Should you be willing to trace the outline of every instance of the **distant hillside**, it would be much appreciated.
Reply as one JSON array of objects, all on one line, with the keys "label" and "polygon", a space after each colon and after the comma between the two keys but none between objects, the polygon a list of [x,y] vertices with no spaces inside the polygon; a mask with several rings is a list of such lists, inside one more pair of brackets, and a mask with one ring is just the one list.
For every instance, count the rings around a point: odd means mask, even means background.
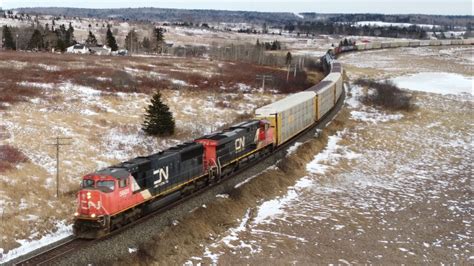
[{"label": "distant hillside", "polygon": [[310,12],[297,14],[286,12],[263,12],[241,11],[169,9],[161,8],[129,8],[107,9],[62,8],[54,7],[47,8],[22,8],[14,9],[22,13],[59,16],[97,18],[104,19],[108,18],[137,21],[157,21],[180,22],[205,23],[239,23],[260,24],[267,23],[268,25],[279,26],[290,24],[297,24],[306,22],[320,21],[353,23],[359,21],[378,21],[396,23],[429,24],[453,27],[458,26],[466,27],[474,22],[474,16],[452,16],[409,14],[410,15],[401,14],[397,15],[373,14],[325,14]]},{"label": "distant hillside", "polygon": [[160,21],[179,22],[184,21],[196,23],[209,22],[248,23],[265,23],[278,24],[293,21],[301,20],[301,18],[292,13],[281,13],[238,11],[199,10],[170,9],[158,8],[131,8],[109,9],[94,9],[72,8],[60,8],[52,7],[50,8],[22,8],[14,9],[20,12],[31,14],[62,16],[73,17],[108,18],[142,21]]}]

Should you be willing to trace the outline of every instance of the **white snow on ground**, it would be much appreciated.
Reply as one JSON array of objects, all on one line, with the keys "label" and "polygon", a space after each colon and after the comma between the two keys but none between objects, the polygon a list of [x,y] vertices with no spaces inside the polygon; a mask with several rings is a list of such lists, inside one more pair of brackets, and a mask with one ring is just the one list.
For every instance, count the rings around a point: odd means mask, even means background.
[{"label": "white snow on ground", "polygon": [[273,218],[284,213],[283,207],[289,206],[291,202],[297,198],[299,193],[298,192],[312,185],[313,181],[307,177],[304,177],[297,181],[297,183],[292,187],[290,187],[287,193],[284,197],[271,200],[265,202],[259,207],[258,212],[253,222],[254,224],[269,223],[271,220]]},{"label": "white snow on ground", "polygon": [[97,80],[102,81],[112,81],[112,78],[106,77],[96,77]]},{"label": "white snow on ground", "polygon": [[229,230],[229,234],[220,241],[224,242],[227,246],[232,247],[236,247],[230,243],[231,241],[238,240],[238,233],[243,231],[247,229],[246,228],[248,222],[250,218],[250,209],[248,209],[246,213],[242,219],[241,222],[238,227],[234,228],[232,228]]},{"label": "white snow on ground", "polygon": [[32,87],[42,89],[51,89],[53,88],[55,84],[53,83],[43,83],[33,82],[21,81],[23,82],[19,82],[18,85],[28,87]]},{"label": "white snow on ground", "polygon": [[53,233],[44,236],[38,240],[17,240],[21,246],[15,249],[11,250],[7,253],[3,255],[3,249],[0,248],[0,263],[5,263],[13,259],[26,254],[32,251],[60,240],[72,235],[72,225],[67,225],[65,221],[57,222],[56,228],[57,226],[57,231]]},{"label": "white snow on ground", "polygon": [[[205,249],[203,256],[211,259],[214,265],[218,263],[219,256],[223,255],[223,252],[219,252],[215,253],[210,250],[218,247],[222,244],[234,250],[248,249],[252,255],[261,251],[260,247],[256,247],[249,243],[242,241],[239,237],[239,233],[250,231],[259,234],[266,233],[275,234],[274,232],[270,232],[257,229],[259,224],[268,223],[273,218],[284,213],[283,208],[287,206],[291,203],[291,201],[297,198],[299,192],[313,185],[313,182],[307,177],[303,177],[292,187],[290,187],[288,193],[283,197],[264,202],[259,208],[257,215],[251,224],[249,223],[250,219],[250,209],[248,209],[237,227],[231,228],[227,231],[225,235],[214,243],[207,247]],[[293,238],[299,241],[306,242],[305,239],[289,235],[276,233],[281,236],[288,238]]]},{"label": "white snow on ground", "polygon": [[333,165],[343,158],[351,160],[359,157],[360,155],[348,149],[347,147],[339,145],[337,144],[342,140],[342,136],[346,133],[343,131],[336,133],[338,134],[329,137],[327,146],[324,150],[317,154],[311,162],[307,164],[306,168],[308,172],[318,174],[324,174],[330,166],[328,165]]},{"label": "white snow on ground", "polygon": [[294,144],[287,149],[287,155],[289,155],[295,152],[298,148],[298,147],[302,145],[304,143],[299,142],[295,142]]},{"label": "white snow on ground", "polygon": [[47,71],[51,71],[51,72],[55,71],[59,71],[61,69],[57,66],[53,65],[39,64],[38,66],[46,70]]},{"label": "white snow on ground", "polygon": [[69,82],[64,82],[60,84],[59,83],[58,89],[61,90],[67,100],[75,100],[79,96],[83,102],[85,102],[89,103],[95,101],[99,102],[99,98],[101,94],[101,91],[91,88],[93,87],[84,86],[76,84]]},{"label": "white snow on ground", "polygon": [[374,26],[387,27],[391,26],[398,27],[408,27],[414,25],[425,28],[432,28],[437,26],[438,25],[425,24],[421,24],[401,23],[385,22],[379,21],[361,21],[354,23],[354,25],[359,26],[366,26],[366,25],[370,26]]},{"label": "white snow on ground", "polygon": [[351,111],[351,117],[352,119],[371,123],[386,122],[396,120],[401,120],[399,119],[403,118],[403,114],[387,114],[383,112],[380,112],[373,108],[367,108],[368,110],[372,110],[371,112],[363,111]]},{"label": "white snow on ground", "polygon": [[398,77],[391,79],[398,87],[413,90],[433,93],[442,94],[453,94],[468,93],[473,94],[474,80],[473,76],[467,77],[459,74],[439,72],[423,72],[421,73],[405,76]]},{"label": "white snow on ground", "polygon": [[188,84],[184,81],[182,80],[172,79],[170,80],[173,84],[183,86],[187,86]]}]

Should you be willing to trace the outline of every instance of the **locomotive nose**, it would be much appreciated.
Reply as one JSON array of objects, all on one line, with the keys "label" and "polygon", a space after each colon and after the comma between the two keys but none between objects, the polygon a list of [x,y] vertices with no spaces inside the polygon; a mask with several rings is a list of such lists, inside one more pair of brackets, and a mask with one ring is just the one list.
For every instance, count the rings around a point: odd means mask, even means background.
[{"label": "locomotive nose", "polygon": [[94,218],[99,214],[101,207],[101,205],[97,191],[85,190],[81,190],[79,193],[79,198],[78,196],[79,204],[79,208],[78,215],[85,215]]}]

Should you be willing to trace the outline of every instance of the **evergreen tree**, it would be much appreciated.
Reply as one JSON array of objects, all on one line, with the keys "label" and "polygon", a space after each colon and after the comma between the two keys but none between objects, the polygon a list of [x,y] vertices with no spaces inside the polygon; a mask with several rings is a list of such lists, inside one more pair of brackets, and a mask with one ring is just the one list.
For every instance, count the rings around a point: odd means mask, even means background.
[{"label": "evergreen tree", "polygon": [[64,52],[65,51],[67,47],[64,41],[65,40],[63,40],[59,38],[57,40],[56,48],[62,52]]},{"label": "evergreen tree", "polygon": [[151,48],[151,44],[149,39],[146,37],[144,37],[142,43],[142,47],[144,48],[145,52],[149,52]]},{"label": "evergreen tree", "polygon": [[89,30],[89,34],[87,39],[86,40],[86,44],[89,46],[97,46],[97,40],[94,34],[90,31]]},{"label": "evergreen tree", "polygon": [[41,33],[37,28],[33,33],[31,38],[28,44],[28,49],[43,49],[44,47],[44,41],[43,37]]},{"label": "evergreen tree", "polygon": [[3,47],[6,49],[10,49],[14,50],[16,49],[15,45],[16,46],[12,35],[11,30],[7,25],[3,26],[3,39],[4,39],[3,43]]},{"label": "evergreen tree", "polygon": [[118,46],[115,37],[114,38],[113,34],[111,30],[109,25],[108,28],[106,35],[106,40],[107,46],[109,46],[113,52],[118,50]]},{"label": "evergreen tree", "polygon": [[132,30],[130,30],[125,39],[125,46],[128,51],[132,52],[136,52],[138,44],[138,39],[137,34],[133,28]]},{"label": "evergreen tree", "polygon": [[161,101],[161,95],[159,91],[157,91],[152,98],[151,103],[146,109],[145,119],[142,128],[146,133],[150,135],[165,136],[173,135],[175,127],[175,122],[171,112],[169,111],[169,107]]},{"label": "evergreen tree", "polygon": [[65,39],[64,41],[66,46],[68,47],[75,44],[74,37],[74,28],[73,28],[71,23],[69,23],[69,26],[65,34]]},{"label": "evergreen tree", "polygon": [[157,52],[162,53],[164,48],[164,29],[160,27],[161,28],[156,28],[154,29],[155,45],[154,49],[156,53]]}]

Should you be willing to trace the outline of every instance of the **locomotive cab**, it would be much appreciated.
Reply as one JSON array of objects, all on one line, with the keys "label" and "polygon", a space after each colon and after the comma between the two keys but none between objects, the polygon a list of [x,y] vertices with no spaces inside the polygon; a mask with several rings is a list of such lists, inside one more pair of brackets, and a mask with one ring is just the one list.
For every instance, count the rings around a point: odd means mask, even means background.
[{"label": "locomotive cab", "polygon": [[106,169],[84,176],[81,184],[81,188],[77,196],[77,209],[75,213],[75,225],[74,229],[76,235],[87,238],[95,238],[95,236],[88,237],[87,229],[85,232],[79,232],[78,229],[91,228],[97,229],[100,228],[110,228],[111,217],[123,211],[128,209],[144,199],[139,193],[132,193],[132,184],[131,179],[133,178],[128,172],[121,168],[106,168]]}]

